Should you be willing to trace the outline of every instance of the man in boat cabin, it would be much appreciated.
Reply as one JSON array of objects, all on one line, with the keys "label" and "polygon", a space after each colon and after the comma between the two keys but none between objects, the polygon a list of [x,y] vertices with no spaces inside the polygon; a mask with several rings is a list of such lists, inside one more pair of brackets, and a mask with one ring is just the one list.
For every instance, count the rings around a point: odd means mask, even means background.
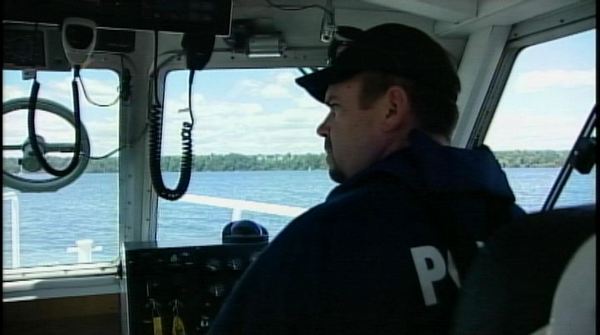
[{"label": "man in boat cabin", "polygon": [[450,139],[458,118],[457,100],[460,84],[454,65],[443,48],[425,33],[402,24],[383,24],[364,31],[346,28],[351,34],[326,68],[295,80],[313,97],[330,107],[329,112],[316,131],[323,138],[331,178],[338,183],[325,200],[290,222],[242,277],[223,306],[209,334],[443,334],[449,331],[460,283],[477,249],[495,229],[524,212],[515,203],[514,195],[500,166],[488,148],[466,149],[450,147]]}]

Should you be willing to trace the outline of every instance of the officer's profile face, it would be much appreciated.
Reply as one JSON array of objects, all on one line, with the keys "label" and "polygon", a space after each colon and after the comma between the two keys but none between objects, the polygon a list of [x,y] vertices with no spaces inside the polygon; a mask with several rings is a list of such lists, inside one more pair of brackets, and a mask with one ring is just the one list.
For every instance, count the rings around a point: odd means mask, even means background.
[{"label": "officer's profile face", "polygon": [[376,102],[367,108],[363,108],[359,102],[362,82],[360,76],[356,76],[346,81],[330,85],[326,91],[325,102],[329,107],[329,112],[325,119],[317,128],[317,134],[325,139],[325,148],[330,175],[333,180],[341,183],[363,170],[373,163],[380,157],[382,146],[382,131],[380,125],[380,116],[384,107],[382,103]]}]

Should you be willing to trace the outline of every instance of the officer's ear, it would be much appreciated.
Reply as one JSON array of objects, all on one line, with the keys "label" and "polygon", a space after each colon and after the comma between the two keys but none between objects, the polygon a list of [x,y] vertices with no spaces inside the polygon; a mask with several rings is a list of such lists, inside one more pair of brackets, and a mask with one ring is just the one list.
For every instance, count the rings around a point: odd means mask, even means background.
[{"label": "officer's ear", "polygon": [[387,105],[387,110],[382,124],[385,131],[394,131],[408,126],[412,124],[412,117],[410,113],[410,101],[408,93],[404,87],[397,85],[393,85],[386,91],[385,98]]}]

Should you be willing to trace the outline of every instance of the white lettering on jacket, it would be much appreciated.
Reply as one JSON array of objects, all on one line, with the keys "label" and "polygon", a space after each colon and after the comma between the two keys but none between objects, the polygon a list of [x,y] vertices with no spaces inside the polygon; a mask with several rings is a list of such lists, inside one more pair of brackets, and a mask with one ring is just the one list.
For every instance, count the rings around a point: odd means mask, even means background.
[{"label": "white lettering on jacket", "polygon": [[[448,274],[455,284],[460,288],[460,283],[458,273],[452,256],[449,251],[447,255],[448,266],[446,265],[446,261],[439,250],[432,246],[421,246],[419,247],[411,248],[411,252],[417,273],[425,304],[427,306],[435,305],[438,301],[433,283],[441,280]],[[428,259],[430,263],[428,265]]]}]

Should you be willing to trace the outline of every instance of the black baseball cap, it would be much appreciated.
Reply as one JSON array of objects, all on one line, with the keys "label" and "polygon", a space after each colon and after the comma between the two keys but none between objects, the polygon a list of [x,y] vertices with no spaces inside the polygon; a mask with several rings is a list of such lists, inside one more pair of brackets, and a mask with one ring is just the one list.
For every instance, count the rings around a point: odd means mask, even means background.
[{"label": "black baseball cap", "polygon": [[329,85],[344,81],[363,71],[378,71],[397,75],[402,78],[410,80],[418,87],[432,91],[438,96],[455,102],[460,88],[460,84],[455,67],[445,49],[425,33],[413,27],[394,23],[386,23],[363,31],[353,30],[351,40],[344,41],[345,48],[332,59],[329,66],[323,69],[296,79],[296,83],[306,89],[309,94],[319,101],[324,102],[325,93]]}]

